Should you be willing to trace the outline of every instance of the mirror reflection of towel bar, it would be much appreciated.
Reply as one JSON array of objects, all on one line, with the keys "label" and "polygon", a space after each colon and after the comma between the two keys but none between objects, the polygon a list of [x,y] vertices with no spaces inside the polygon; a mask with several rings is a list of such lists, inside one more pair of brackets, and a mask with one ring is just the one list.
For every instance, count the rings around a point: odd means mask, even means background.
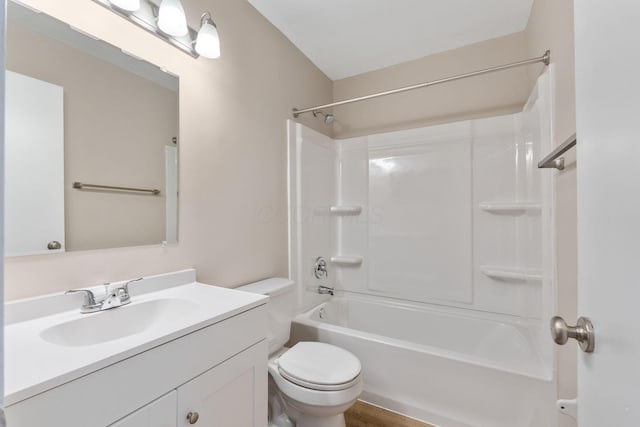
[{"label": "mirror reflection of towel bar", "polygon": [[103,185],[89,184],[78,182],[73,182],[73,188],[77,189],[98,190],[135,192],[146,193],[153,195],[159,195],[161,192],[157,189],[149,189],[129,187],[111,186]]}]

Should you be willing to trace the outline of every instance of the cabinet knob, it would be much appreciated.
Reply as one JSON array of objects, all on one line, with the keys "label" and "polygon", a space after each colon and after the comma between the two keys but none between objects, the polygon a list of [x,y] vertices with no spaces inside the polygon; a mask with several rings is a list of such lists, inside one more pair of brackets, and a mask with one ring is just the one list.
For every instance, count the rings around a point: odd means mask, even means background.
[{"label": "cabinet knob", "polygon": [[186,417],[190,424],[196,424],[199,419],[199,415],[198,412],[192,411],[188,413]]},{"label": "cabinet knob", "polygon": [[60,242],[55,240],[48,243],[47,248],[50,250],[58,250],[62,248],[62,246]]}]

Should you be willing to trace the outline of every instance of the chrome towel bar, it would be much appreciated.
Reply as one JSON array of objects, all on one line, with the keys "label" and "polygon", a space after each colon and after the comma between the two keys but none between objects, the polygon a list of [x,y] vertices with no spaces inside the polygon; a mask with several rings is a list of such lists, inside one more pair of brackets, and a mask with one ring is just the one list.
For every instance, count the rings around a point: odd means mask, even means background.
[{"label": "chrome towel bar", "polygon": [[538,162],[538,168],[555,168],[559,170],[564,170],[564,158],[560,156],[576,145],[577,141],[576,134],[574,134],[560,145],[554,149],[551,153]]},{"label": "chrome towel bar", "polygon": [[129,187],[112,186],[104,185],[89,184],[78,182],[73,182],[73,188],[83,190],[83,189],[90,190],[120,191],[133,192],[145,193],[153,195],[159,195],[161,192],[157,189],[149,189]]}]

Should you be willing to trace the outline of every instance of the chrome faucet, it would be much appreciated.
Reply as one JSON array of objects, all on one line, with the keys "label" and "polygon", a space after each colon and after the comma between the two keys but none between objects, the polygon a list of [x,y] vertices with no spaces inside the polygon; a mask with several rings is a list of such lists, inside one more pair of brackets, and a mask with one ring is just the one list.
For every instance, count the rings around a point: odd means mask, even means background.
[{"label": "chrome faucet", "polygon": [[319,294],[323,294],[334,295],[334,290],[335,288],[321,285],[321,286],[318,287],[318,292]]},{"label": "chrome faucet", "polygon": [[80,310],[83,313],[91,313],[106,310],[128,304],[131,302],[131,298],[128,287],[128,284],[142,280],[144,278],[139,278],[137,279],[128,281],[124,285],[113,288],[110,288],[110,284],[106,283],[103,285],[105,289],[105,296],[100,299],[96,298],[96,294],[90,289],[74,289],[66,291],[65,294],[78,293],[84,293],[84,300]]}]

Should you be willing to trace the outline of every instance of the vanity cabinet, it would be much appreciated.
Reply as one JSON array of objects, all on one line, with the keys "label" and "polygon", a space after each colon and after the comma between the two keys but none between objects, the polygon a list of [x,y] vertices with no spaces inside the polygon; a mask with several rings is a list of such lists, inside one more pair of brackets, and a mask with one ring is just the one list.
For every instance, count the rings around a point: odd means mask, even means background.
[{"label": "vanity cabinet", "polygon": [[254,346],[202,374],[155,401],[143,407],[108,427],[186,427],[196,424],[200,427],[227,427],[231,426],[254,427],[265,427],[267,416],[265,411],[267,395],[260,384],[266,381],[265,355],[261,346]]},{"label": "vanity cabinet", "polygon": [[260,305],[209,326],[199,329],[123,359],[94,372],[79,373],[76,379],[8,406],[6,410],[8,425],[12,427],[41,427],[45,426],[86,427],[185,427],[192,425],[187,418],[188,412],[197,412],[199,418],[195,425],[199,427],[267,427],[267,382],[266,305]]}]

